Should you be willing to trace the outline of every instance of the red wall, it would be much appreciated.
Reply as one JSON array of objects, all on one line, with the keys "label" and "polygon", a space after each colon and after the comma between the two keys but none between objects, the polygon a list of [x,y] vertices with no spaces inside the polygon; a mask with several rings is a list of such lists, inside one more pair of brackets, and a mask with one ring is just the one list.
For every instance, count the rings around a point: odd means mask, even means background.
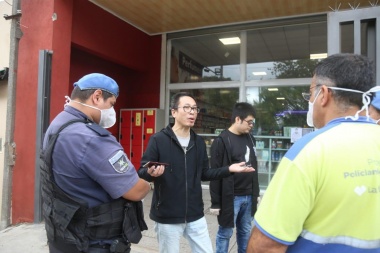
[{"label": "red wall", "polygon": [[[17,159],[13,170],[12,195],[12,223],[31,222],[34,218],[34,190],[36,143],[36,121],[38,69],[38,52],[42,49],[53,50],[51,97],[51,106],[50,111],[52,120],[62,110],[65,95],[70,95],[72,88],[72,84],[82,76],[92,72],[99,72],[109,75],[117,81],[120,87],[120,94],[115,108],[118,113],[120,108],[157,108],[159,105],[161,41],[161,36],[149,36],[108,13],[86,0],[30,0],[21,2],[22,16],[21,20],[23,35],[20,41],[17,76],[16,106],[14,139],[16,143]],[[110,129],[113,135],[118,136],[118,122],[115,127]],[[53,12],[57,14],[57,20],[52,21]]]},{"label": "red wall", "polygon": [[[73,2],[77,0],[55,0],[54,10],[57,15],[57,20],[53,22],[52,47],[53,50],[52,65],[51,98],[52,103],[60,103],[59,111],[60,109],[61,111],[64,98],[61,94],[66,94],[67,90],[67,85],[69,82],[69,74],[70,68],[69,64],[70,60],[71,42],[72,19],[73,11]],[[57,108],[53,107],[50,112],[52,117],[58,113]]]},{"label": "red wall", "polygon": [[33,0],[31,1],[21,1],[22,18],[21,19],[21,28],[23,35],[19,42],[16,94],[15,123],[14,136],[17,156],[15,165],[13,169],[12,198],[12,223],[27,222],[33,221],[34,210],[34,192],[36,141],[37,82],[38,78],[38,54],[40,49],[47,49],[52,50],[53,30],[52,14],[54,11],[54,1]]},{"label": "red wall", "polygon": [[74,2],[74,10],[73,23],[72,40],[75,44],[86,48],[88,51],[93,52],[104,58],[122,65],[133,69],[146,70],[146,62],[151,60],[147,53],[150,39],[149,35],[145,34],[112,15],[104,11],[95,5],[84,0],[78,0]]},{"label": "red wall", "polygon": [[127,101],[128,91],[128,87],[131,79],[135,78],[135,71],[129,69],[121,65],[107,61],[101,58],[83,51],[77,48],[72,48],[71,55],[70,88],[70,92],[67,94],[70,95],[73,88],[73,83],[80,79],[83,75],[91,73],[101,73],[109,76],[115,80],[118,83],[120,91],[115,106],[115,110],[117,113],[117,121],[114,127],[108,129],[114,136],[118,136],[119,114],[120,109],[124,107],[125,101]]}]

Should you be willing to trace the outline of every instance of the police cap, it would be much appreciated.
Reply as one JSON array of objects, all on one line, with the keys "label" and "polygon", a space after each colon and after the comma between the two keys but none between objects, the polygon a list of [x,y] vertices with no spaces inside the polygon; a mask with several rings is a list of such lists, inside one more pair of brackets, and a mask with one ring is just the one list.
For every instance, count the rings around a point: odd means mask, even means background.
[{"label": "police cap", "polygon": [[79,86],[80,90],[99,89],[108,92],[112,94],[116,97],[118,97],[119,92],[119,88],[117,83],[111,78],[103,74],[97,73],[93,73],[84,76],[76,82],[74,83],[74,87]]}]

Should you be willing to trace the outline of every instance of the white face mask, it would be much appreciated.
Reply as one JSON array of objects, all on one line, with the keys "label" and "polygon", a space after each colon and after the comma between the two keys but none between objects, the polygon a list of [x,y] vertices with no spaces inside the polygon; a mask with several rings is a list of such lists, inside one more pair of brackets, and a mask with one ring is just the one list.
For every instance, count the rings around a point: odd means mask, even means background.
[{"label": "white face mask", "polygon": [[115,113],[114,107],[110,107],[112,108],[106,109],[101,110],[97,108],[95,109],[97,109],[101,111],[101,116],[99,124],[101,126],[104,128],[109,128],[113,126],[116,122],[116,111]]},{"label": "white face mask", "polygon": [[66,100],[66,102],[65,107],[70,101],[89,107],[98,110],[101,112],[101,116],[100,118],[99,125],[104,128],[109,128],[113,126],[116,122],[116,113],[113,107],[112,107],[108,109],[100,109],[83,103],[76,101],[72,100],[67,96],[65,96]]},{"label": "white face mask", "polygon": [[[370,94],[374,92],[380,91],[380,86],[376,86],[374,87],[373,87],[369,90],[365,92],[357,90],[337,87],[326,87],[329,89],[336,90],[340,90],[357,93],[361,93],[362,95],[362,101],[363,105],[361,109],[359,111],[358,110],[354,116],[346,116],[345,119],[350,119],[355,121],[358,120],[360,112],[365,111],[366,111],[366,116],[368,121],[371,120],[369,114],[368,106],[370,105]],[[309,103],[309,109],[307,117],[307,122],[309,126],[313,123],[312,115],[313,113],[313,105],[315,101],[315,99],[313,103]],[[375,122],[378,124],[379,120]],[[317,97],[320,94],[318,93]]]},{"label": "white face mask", "polygon": [[307,121],[308,126],[313,127],[314,127],[313,118],[313,110],[314,104],[321,91],[321,89],[320,89],[317,94],[313,102],[311,103],[309,100],[308,104]]}]

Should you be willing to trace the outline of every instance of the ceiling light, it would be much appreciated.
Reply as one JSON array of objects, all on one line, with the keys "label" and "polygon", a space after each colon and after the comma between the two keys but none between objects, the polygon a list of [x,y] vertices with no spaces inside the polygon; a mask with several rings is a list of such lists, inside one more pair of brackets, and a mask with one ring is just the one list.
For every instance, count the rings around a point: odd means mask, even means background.
[{"label": "ceiling light", "polygon": [[268,88],[268,91],[278,91],[278,88]]},{"label": "ceiling light", "polygon": [[275,99],[280,100],[285,100],[285,98],[283,97],[278,97]]},{"label": "ceiling light", "polygon": [[232,91],[229,90],[220,90],[220,94],[228,94]]},{"label": "ceiling light", "polygon": [[317,54],[310,54],[310,59],[322,59],[327,58],[327,53],[321,53]]},{"label": "ceiling light", "polygon": [[252,72],[253,75],[258,76],[267,75],[265,71],[260,71],[262,72]]},{"label": "ceiling light", "polygon": [[229,38],[223,38],[219,39],[224,45],[239,44],[240,44],[240,38],[238,37],[233,37]]}]

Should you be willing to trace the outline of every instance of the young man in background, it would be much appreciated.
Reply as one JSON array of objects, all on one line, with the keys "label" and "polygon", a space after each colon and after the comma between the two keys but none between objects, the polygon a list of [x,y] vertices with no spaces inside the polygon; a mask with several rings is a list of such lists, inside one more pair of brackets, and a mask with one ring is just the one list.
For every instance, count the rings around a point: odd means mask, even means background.
[{"label": "young man in background", "polygon": [[211,206],[210,212],[218,215],[218,220],[219,228],[216,237],[216,253],[221,253],[228,252],[230,239],[236,225],[236,237],[238,248],[238,253],[245,253],[252,227],[252,220],[257,208],[257,202],[260,192],[258,180],[256,152],[255,147],[255,140],[250,131],[254,128],[256,113],[252,105],[248,103],[236,103],[232,112],[231,121],[232,125],[226,130],[221,133],[213,142],[211,148],[211,168],[218,168],[240,162],[245,162],[257,170],[253,172],[234,174],[233,176],[210,182]]}]

